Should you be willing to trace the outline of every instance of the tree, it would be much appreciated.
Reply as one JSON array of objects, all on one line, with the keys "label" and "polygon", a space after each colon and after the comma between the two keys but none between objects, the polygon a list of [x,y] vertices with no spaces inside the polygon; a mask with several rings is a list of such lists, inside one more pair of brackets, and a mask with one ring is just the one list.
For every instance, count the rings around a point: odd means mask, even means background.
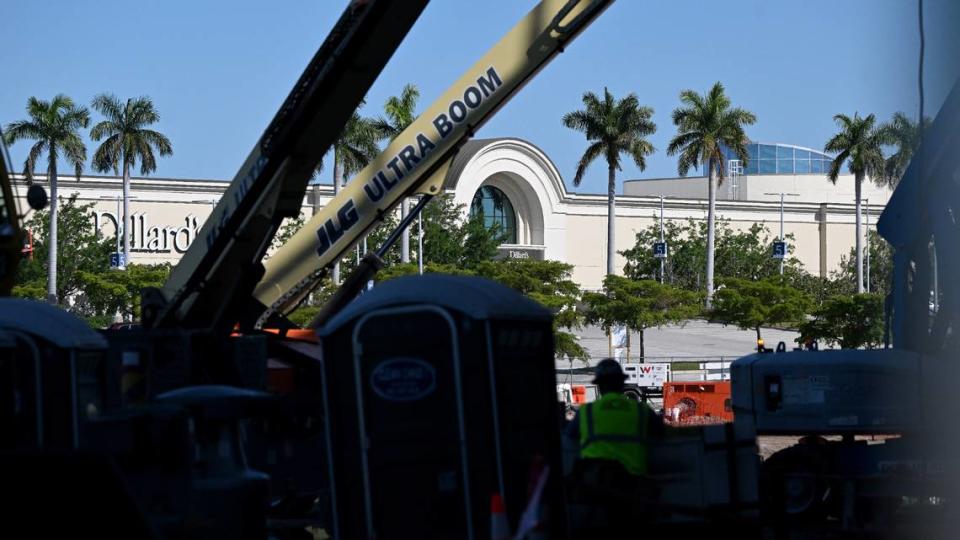
[{"label": "tree", "polygon": [[50,208],[34,212],[24,226],[34,234],[34,255],[32,259],[23,261],[19,266],[14,295],[39,299],[43,298],[43,291],[48,289],[49,276],[47,272],[51,238],[49,230],[59,230],[59,255],[62,263],[57,266],[54,294],[60,299],[74,296],[82,291],[83,283],[80,277],[80,272],[100,272],[109,270],[109,254],[113,249],[113,244],[109,239],[101,238],[93,226],[92,213],[93,203],[79,205],[76,200],[78,195],[74,194],[59,202],[57,215],[58,227],[51,227],[52,203]]},{"label": "tree", "polygon": [[[871,230],[867,233],[868,238],[867,247],[870,257],[870,270],[866,277],[869,282],[871,292],[879,294],[884,297],[891,291],[893,275],[893,250],[889,243],[876,232]],[[845,294],[851,294],[855,292],[852,285],[856,271],[855,262],[856,253],[855,248],[851,248],[849,254],[841,257],[840,270],[833,272],[834,280],[848,285],[840,290]]]},{"label": "tree", "polygon": [[827,176],[832,183],[837,183],[841,168],[845,162],[849,162],[849,170],[854,175],[855,187],[855,202],[856,210],[855,227],[856,293],[863,293],[863,268],[861,191],[864,178],[868,175],[876,181],[881,181],[885,176],[885,163],[881,147],[891,139],[889,133],[876,125],[876,119],[872,113],[862,118],[856,112],[852,118],[844,114],[838,114],[833,117],[840,129],[824,146],[825,151],[837,154],[832,162]]},{"label": "tree", "polygon": [[896,187],[903,175],[913,155],[918,148],[921,140],[922,132],[927,130],[933,121],[928,117],[924,118],[922,131],[919,122],[913,122],[904,112],[895,112],[890,122],[883,125],[881,129],[886,132],[887,142],[895,146],[896,151],[885,160],[883,182],[892,189]]},{"label": "tree", "polygon": [[[130,265],[124,273],[109,268],[109,254],[115,249],[112,239],[104,238],[93,228],[93,203],[78,205],[75,194],[62,202],[57,217],[62,238],[68,238],[70,242],[61,242],[59,251],[62,264],[58,265],[57,294],[59,298],[70,299],[67,311],[87,320],[93,327],[103,327],[112,322],[118,312],[128,320],[136,320],[139,316],[140,291],[145,287],[162,286],[169,274],[171,265]],[[34,232],[35,256],[18,266],[17,285],[12,292],[15,296],[38,299],[43,297],[47,278],[44,271],[47,253],[43,248],[51,239],[45,231],[49,230],[50,212],[44,210],[35,212],[24,226]]]},{"label": "tree", "polygon": [[417,116],[415,112],[420,93],[415,85],[408,84],[403,87],[399,96],[390,96],[383,106],[386,117],[379,117],[374,122],[376,129],[387,138],[393,140],[415,120]]},{"label": "tree", "polygon": [[154,265],[129,264],[124,271],[113,270],[96,272],[81,271],[79,276],[82,283],[82,297],[75,307],[83,306],[85,312],[78,313],[86,318],[92,326],[104,327],[112,321],[114,313],[120,313],[122,320],[137,321],[140,317],[140,307],[141,291],[147,287],[160,287],[166,282],[172,268],[169,263]]},{"label": "tree", "polygon": [[[392,141],[412,123],[417,117],[415,110],[420,93],[415,85],[407,84],[403,88],[399,96],[392,96],[384,103],[384,112],[387,118],[381,117],[375,121],[378,130]],[[401,260],[405,263],[409,262],[409,227],[402,232],[401,243]],[[401,213],[401,220],[408,215],[408,201],[405,197],[400,203]]]},{"label": "tree", "polygon": [[804,293],[786,284],[785,280],[774,278],[756,281],[731,278],[723,280],[722,287],[716,291],[714,306],[708,313],[710,322],[720,322],[724,324],[733,324],[742,329],[752,329],[756,331],[757,339],[762,339],[760,327],[776,324],[796,325],[802,322],[810,307],[810,300]]},{"label": "tree", "polygon": [[[334,195],[338,194],[346,177],[356,174],[369,164],[380,152],[378,141],[384,138],[384,133],[377,127],[377,122],[373,119],[361,116],[357,110],[352,115],[337,138],[332,145],[333,159],[333,173]],[[340,263],[336,262],[334,266],[332,279],[335,284],[340,284]],[[322,171],[323,165],[322,159],[317,168],[317,172]]]},{"label": "tree", "polygon": [[705,280],[706,284],[706,307],[710,309],[714,291],[714,252],[716,187],[724,178],[725,167],[723,148],[729,148],[745,165],[748,161],[746,146],[748,140],[743,126],[755,124],[757,118],[754,114],[741,108],[731,107],[731,101],[725,94],[723,85],[718,81],[704,96],[690,90],[685,90],[680,93],[681,106],[673,111],[672,119],[678,133],[668,144],[668,155],[678,155],[678,174],[685,177],[691,168],[698,168],[702,162],[708,166],[708,206]]},{"label": "tree", "polygon": [[24,163],[23,172],[28,182],[32,182],[37,161],[43,153],[47,152],[47,174],[50,184],[50,209],[48,253],[47,280],[47,302],[58,304],[57,288],[58,264],[57,250],[60,245],[57,228],[58,220],[57,165],[61,154],[74,168],[75,176],[79,182],[86,156],[86,148],[79,134],[79,129],[86,128],[89,122],[89,114],[86,108],[76,106],[71,98],[59,93],[50,101],[39,100],[35,97],[29,98],[26,110],[30,119],[12,122],[6,128],[5,136],[7,145],[23,139],[35,140]]},{"label": "tree", "polygon": [[808,341],[821,340],[832,346],[838,344],[842,348],[858,348],[862,347],[873,348],[881,345],[883,341],[884,323],[883,297],[877,294],[856,294],[852,295],[838,295],[829,299],[818,309],[814,313],[815,319],[801,324],[799,343],[804,343]]},{"label": "tree", "polygon": [[276,235],[272,241],[271,245],[273,249],[277,249],[283,245],[305,225],[305,219],[302,215],[298,215],[295,217],[288,217],[284,219],[282,224]]},{"label": "tree", "polygon": [[464,217],[466,213],[464,206],[455,204],[451,195],[444,194],[434,198],[423,210],[423,226],[424,230],[423,249],[423,258],[426,262],[455,265],[469,269],[474,268],[481,262],[491,260],[497,253],[497,249],[502,242],[502,232],[495,227],[491,229],[484,225],[482,216],[477,215]]},{"label": "tree", "polygon": [[642,172],[646,166],[645,156],[654,153],[654,146],[645,138],[655,133],[656,125],[651,119],[654,111],[651,107],[641,106],[635,94],[631,93],[618,101],[606,87],[602,100],[592,92],[586,92],[581,99],[586,108],[564,114],[562,121],[564,126],[585,133],[589,145],[579,161],[573,182],[575,186],[579,186],[588,167],[599,157],[603,157],[607,164],[608,172],[607,275],[614,275],[615,243],[615,210],[616,172],[621,170],[620,154],[627,154]]},{"label": "tree", "polygon": [[814,309],[820,306],[830,298],[839,294],[853,294],[853,279],[839,279],[814,275],[808,273],[803,270],[797,273],[785,274],[786,280],[789,285],[801,291],[812,300]]},{"label": "tree", "polygon": [[678,288],[652,280],[635,280],[619,276],[609,275],[604,278],[603,293],[584,293],[583,300],[587,306],[586,321],[593,324],[599,324],[608,334],[613,326],[623,326],[639,334],[641,358],[645,357],[644,331],[649,328],[661,327],[667,324],[685,321],[699,316],[701,299],[698,293]]},{"label": "tree", "polygon": [[130,195],[130,176],[132,167],[139,162],[141,175],[146,175],[156,170],[156,159],[155,152],[162,156],[172,155],[172,145],[166,136],[147,127],[158,122],[160,117],[149,97],[128,98],[124,104],[113,94],[99,94],[92,100],[92,107],[104,115],[106,119],[96,124],[91,130],[91,139],[95,141],[103,141],[93,155],[92,164],[95,170],[102,172],[113,171],[115,175],[121,169],[123,176],[123,214],[122,221],[124,265],[130,261],[130,237],[126,232],[130,223],[129,203]]},{"label": "tree", "polygon": [[[777,239],[764,224],[754,223],[746,230],[733,230],[728,220],[718,219],[715,226],[715,274],[724,277],[735,277],[762,279],[779,275],[779,261],[772,258],[773,242]],[[685,222],[667,221],[664,225],[664,238],[667,243],[669,253],[664,265],[665,281],[675,286],[691,290],[702,289],[708,228],[705,222],[690,219]],[[638,280],[659,278],[660,259],[653,256],[652,244],[660,239],[659,220],[655,217],[652,225],[636,233],[636,242],[633,248],[621,252],[627,260],[624,270],[626,276]],[[798,258],[790,255],[784,262],[784,276],[793,276],[805,273]],[[793,236],[788,234],[785,238],[789,254],[794,251]]]}]

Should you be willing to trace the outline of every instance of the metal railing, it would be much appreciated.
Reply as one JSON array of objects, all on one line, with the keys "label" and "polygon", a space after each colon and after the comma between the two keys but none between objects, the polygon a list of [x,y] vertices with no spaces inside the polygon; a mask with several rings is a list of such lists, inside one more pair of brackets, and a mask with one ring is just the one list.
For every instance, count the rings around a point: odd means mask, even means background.
[{"label": "metal railing", "polygon": [[[730,380],[730,364],[737,359],[750,353],[745,353],[744,355],[732,356],[649,356],[643,357],[637,356],[621,357],[617,359],[622,363],[666,363],[671,365],[669,381],[689,381]],[[557,368],[558,382],[567,382],[575,376],[579,379],[592,375],[593,371],[592,367],[573,361],[569,368]]]}]

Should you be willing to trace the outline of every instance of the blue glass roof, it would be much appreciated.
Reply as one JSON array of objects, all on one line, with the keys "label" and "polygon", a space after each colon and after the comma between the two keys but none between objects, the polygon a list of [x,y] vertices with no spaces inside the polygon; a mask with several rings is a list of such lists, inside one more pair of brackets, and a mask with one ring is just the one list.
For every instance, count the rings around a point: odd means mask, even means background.
[{"label": "blue glass roof", "polygon": [[[813,149],[789,144],[751,142],[747,144],[748,161],[743,167],[742,173],[746,175],[805,174],[825,175],[829,170],[829,165],[833,157]],[[723,151],[726,162],[738,159],[728,148],[724,147]],[[707,164],[703,164],[703,174],[707,174]]]}]

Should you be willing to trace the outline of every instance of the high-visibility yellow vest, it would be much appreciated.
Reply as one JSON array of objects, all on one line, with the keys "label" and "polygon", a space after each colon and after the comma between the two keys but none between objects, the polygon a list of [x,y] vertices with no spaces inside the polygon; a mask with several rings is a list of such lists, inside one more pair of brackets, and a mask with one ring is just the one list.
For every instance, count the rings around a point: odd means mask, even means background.
[{"label": "high-visibility yellow vest", "polygon": [[647,451],[646,442],[648,415],[645,406],[618,393],[609,392],[596,401],[587,404],[581,409],[579,421],[580,441],[580,458],[606,459],[619,461],[632,475],[645,475],[647,471]]}]

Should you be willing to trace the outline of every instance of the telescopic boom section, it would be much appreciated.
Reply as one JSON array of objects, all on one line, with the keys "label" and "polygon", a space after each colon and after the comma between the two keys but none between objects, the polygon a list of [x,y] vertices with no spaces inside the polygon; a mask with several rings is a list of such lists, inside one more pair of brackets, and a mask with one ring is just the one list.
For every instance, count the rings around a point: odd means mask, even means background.
[{"label": "telescopic boom section", "polygon": [[302,75],[239,171],[191,246],[162,289],[145,290],[143,305],[144,324],[149,327],[172,327],[229,332],[239,317],[238,311],[248,304],[252,291],[264,273],[261,261],[284,217],[298,216],[308,183],[317,165],[424,8],[429,0],[354,0],[349,5]]},{"label": "telescopic boom section", "polygon": [[543,0],[364,169],[333,199],[265,263],[266,273],[254,293],[262,311],[261,322],[274,313],[285,314],[294,308],[305,295],[318,285],[326,271],[362,238],[364,234],[404,197],[417,193],[436,195],[442,190],[442,176],[457,149],[528,81],[599,15],[614,0]]}]

